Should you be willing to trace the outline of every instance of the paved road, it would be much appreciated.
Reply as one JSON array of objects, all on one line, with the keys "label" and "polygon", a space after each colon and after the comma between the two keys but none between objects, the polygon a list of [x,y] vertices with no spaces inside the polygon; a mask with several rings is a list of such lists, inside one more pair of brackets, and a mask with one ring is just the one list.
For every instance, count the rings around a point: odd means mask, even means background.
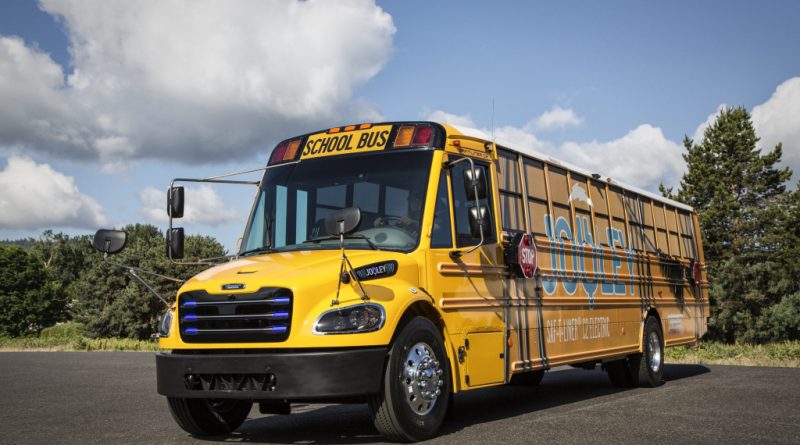
[{"label": "paved road", "polygon": [[[549,372],[537,388],[506,387],[469,392],[458,396],[456,416],[431,443],[483,444],[488,443],[574,443],[583,445],[601,443],[800,443],[800,369],[683,365],[668,365],[665,370],[666,384],[656,389],[619,390],[610,386],[603,372],[568,369]],[[153,353],[40,353],[0,353],[0,443],[209,443],[189,437],[173,423],[163,398],[156,394]],[[366,405],[294,405],[292,416],[261,416],[255,407],[250,418],[236,433],[219,441],[263,443],[381,443],[381,438],[372,427]]]}]

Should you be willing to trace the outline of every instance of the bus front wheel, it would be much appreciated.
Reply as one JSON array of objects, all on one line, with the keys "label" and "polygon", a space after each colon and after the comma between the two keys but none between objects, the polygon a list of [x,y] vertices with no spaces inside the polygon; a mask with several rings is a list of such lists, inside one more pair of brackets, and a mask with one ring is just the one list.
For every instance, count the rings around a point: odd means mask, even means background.
[{"label": "bus front wheel", "polygon": [[450,375],[443,340],[436,326],[425,317],[416,317],[402,328],[390,350],[381,391],[370,399],[369,405],[371,410],[375,427],[388,439],[396,441],[411,442],[423,440],[431,437],[437,432],[444,420],[447,411],[450,388]]},{"label": "bus front wheel", "polygon": [[194,436],[210,436],[226,434],[230,433],[239,427],[246,419],[252,407],[252,401],[234,400],[196,399],[168,397],[169,410],[177,424],[184,430]]}]

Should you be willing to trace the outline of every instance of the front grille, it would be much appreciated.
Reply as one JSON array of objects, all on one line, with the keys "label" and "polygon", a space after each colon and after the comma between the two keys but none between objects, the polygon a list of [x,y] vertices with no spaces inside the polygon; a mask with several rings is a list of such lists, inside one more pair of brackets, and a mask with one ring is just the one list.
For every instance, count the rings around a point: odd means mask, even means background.
[{"label": "front grille", "polygon": [[253,293],[221,294],[210,294],[205,291],[192,291],[183,293],[179,298],[179,323],[181,339],[188,343],[228,343],[251,342],[284,342],[289,336],[291,325],[293,301],[292,293],[289,289],[265,287]]}]

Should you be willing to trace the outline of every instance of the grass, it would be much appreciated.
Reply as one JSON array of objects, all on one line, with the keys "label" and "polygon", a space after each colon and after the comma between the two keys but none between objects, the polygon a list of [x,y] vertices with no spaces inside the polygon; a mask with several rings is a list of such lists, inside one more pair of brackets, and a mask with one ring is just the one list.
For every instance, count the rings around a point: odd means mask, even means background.
[{"label": "grass", "polygon": [[20,338],[0,338],[0,351],[154,351],[158,350],[158,341],[139,340],[120,338],[99,338],[95,339],[86,337],[66,338],[52,337],[48,338],[34,337],[24,337]]},{"label": "grass", "polygon": [[728,344],[708,342],[701,343],[695,346],[683,346],[666,349],[666,362],[671,363],[711,364],[732,365],[757,366],[800,367],[800,341],[788,341],[781,343],[774,343],[762,345]]}]

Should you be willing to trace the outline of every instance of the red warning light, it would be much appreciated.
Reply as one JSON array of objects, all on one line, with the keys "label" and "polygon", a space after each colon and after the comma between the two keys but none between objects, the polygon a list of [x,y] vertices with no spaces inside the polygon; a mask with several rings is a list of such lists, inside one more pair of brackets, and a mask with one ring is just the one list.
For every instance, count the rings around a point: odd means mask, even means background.
[{"label": "red warning light", "polygon": [[432,127],[426,125],[424,126],[416,126],[412,140],[411,145],[428,145],[432,142],[433,131]]},{"label": "red warning light", "polygon": [[694,281],[696,286],[700,286],[702,279],[701,271],[701,267],[699,261],[695,260],[693,260],[692,270],[693,274]]},{"label": "red warning light", "polygon": [[284,141],[277,146],[275,148],[271,154],[269,164],[273,164],[282,161],[288,146],[288,141]]}]

